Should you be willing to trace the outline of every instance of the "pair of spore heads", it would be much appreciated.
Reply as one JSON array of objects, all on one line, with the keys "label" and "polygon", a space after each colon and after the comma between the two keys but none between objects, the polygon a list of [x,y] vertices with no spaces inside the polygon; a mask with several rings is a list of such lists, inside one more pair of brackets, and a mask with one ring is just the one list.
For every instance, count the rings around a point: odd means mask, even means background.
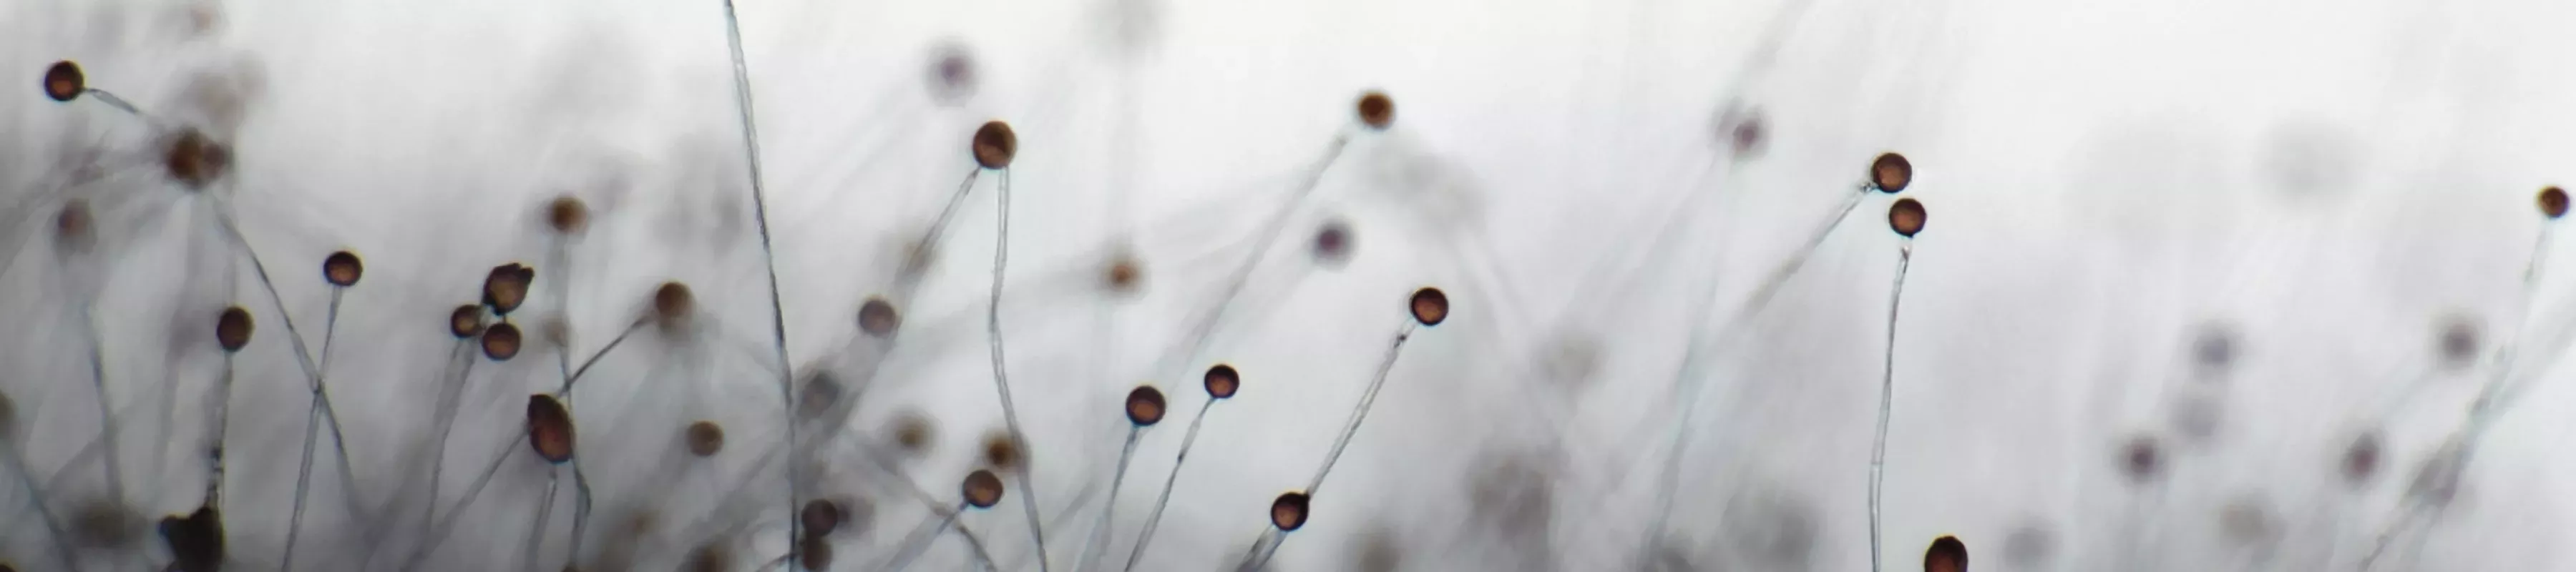
[{"label": "pair of spore heads", "polygon": [[[507,315],[524,303],[535,275],[534,269],[518,263],[511,263],[495,267],[489,272],[483,287],[481,306],[461,306],[450,315],[450,332],[462,339],[480,334],[483,354],[496,361],[505,361],[517,356],[523,345],[523,337],[518,327],[506,320]],[[482,311],[487,308],[503,320],[483,326]]]},{"label": "pair of spore heads", "polygon": [[[1888,152],[1880,155],[1872,162],[1868,178],[1870,187],[1884,193],[1893,194],[1901,192],[1911,185],[1912,169],[1910,160],[1898,153]],[[1903,197],[1890,206],[1888,220],[1891,230],[1906,238],[1912,238],[1923,229],[1928,219],[1928,213],[1918,200]]]},{"label": "pair of spore heads", "polygon": [[[169,176],[191,190],[202,189],[223,175],[228,169],[232,158],[225,146],[193,128],[181,128],[163,138],[162,146],[163,167]],[[48,98],[57,102],[68,103],[93,90],[86,86],[85,74],[76,63],[66,60],[57,62],[48,67],[40,82],[42,90]],[[141,114],[111,96],[107,98],[111,104],[132,113]]]},{"label": "pair of spore heads", "polygon": [[[1006,122],[992,121],[981,126],[973,137],[970,149],[972,155],[981,167],[988,169],[1006,169],[1015,157],[1017,145],[1016,135]],[[1382,131],[1391,127],[1395,117],[1395,107],[1391,97],[1381,91],[1367,91],[1354,104],[1357,117],[1361,124],[1371,130]]]},{"label": "pair of spore heads", "polygon": [[[237,352],[244,348],[251,339],[254,332],[254,322],[247,310],[239,306],[225,308],[218,316],[215,333],[219,346],[228,353]],[[327,256],[323,266],[323,275],[327,282],[342,288],[353,286],[360,280],[364,267],[356,255],[347,251],[340,251]]]}]

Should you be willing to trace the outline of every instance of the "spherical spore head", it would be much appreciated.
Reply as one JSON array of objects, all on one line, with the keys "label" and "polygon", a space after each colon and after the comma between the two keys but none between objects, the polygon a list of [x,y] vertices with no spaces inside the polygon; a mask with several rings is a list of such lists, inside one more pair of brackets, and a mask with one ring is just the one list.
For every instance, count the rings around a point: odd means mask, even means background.
[{"label": "spherical spore head", "polygon": [[1928,220],[1928,214],[1920,202],[1910,198],[1897,200],[1889,210],[1888,219],[1891,230],[1903,237],[1912,238],[1924,228]]},{"label": "spherical spore head", "polygon": [[2140,435],[2132,438],[2122,446],[2119,459],[2121,469],[2133,483],[2143,483],[2155,479],[2163,469],[2164,457],[2161,446],[2154,437]]},{"label": "spherical spore head", "polygon": [[1912,173],[1910,160],[1901,154],[1893,152],[1880,154],[1874,161],[1870,169],[1869,180],[1873,188],[1885,193],[1899,193],[1910,185]]},{"label": "spherical spore head", "polygon": [[861,331],[872,337],[883,338],[891,336],[901,325],[901,316],[895,307],[882,297],[872,297],[865,301],[859,311],[858,322]]},{"label": "spherical spore head", "polygon": [[972,155],[980,166],[987,169],[1007,169],[1015,157],[1017,144],[1015,133],[1007,123],[1000,121],[991,121],[982,125],[973,136],[971,148]]},{"label": "spherical spore head", "polygon": [[227,147],[194,128],[184,128],[164,141],[162,160],[166,175],[190,190],[203,189],[224,175],[228,170],[232,158]]},{"label": "spherical spore head", "polygon": [[721,452],[725,443],[725,436],[721,426],[714,422],[701,420],[693,423],[686,429],[685,437],[688,450],[692,455],[702,458],[711,457]]},{"label": "spherical spore head", "polygon": [[483,303],[497,315],[505,315],[516,310],[525,300],[536,274],[533,269],[518,263],[510,263],[494,267],[488,274],[484,284]]},{"label": "spherical spore head", "polygon": [[1967,572],[1969,560],[1967,548],[1964,543],[1955,537],[1945,535],[1934,540],[1927,549],[1924,559],[1924,571],[1929,572]]},{"label": "spherical spore head", "polygon": [[202,506],[185,516],[175,515],[166,516],[159,524],[159,532],[175,560],[167,569],[182,572],[214,572],[218,570],[225,556],[225,544],[223,527],[219,510],[210,506]]},{"label": "spherical spore head", "polygon": [[65,60],[56,62],[48,67],[43,77],[42,88],[48,98],[58,102],[69,102],[81,95],[86,89],[84,73],[75,62]]},{"label": "spherical spore head", "polygon": [[474,304],[465,304],[459,306],[451,312],[449,326],[451,335],[460,339],[473,338],[483,330],[482,319],[482,306]]},{"label": "spherical spore head", "polygon": [[664,283],[657,288],[653,296],[653,319],[666,330],[678,329],[685,326],[694,309],[694,296],[688,285],[675,281]]},{"label": "spherical spore head", "polygon": [[821,536],[830,534],[841,524],[843,517],[840,505],[829,500],[815,499],[806,502],[800,509],[799,518],[806,535]]},{"label": "spherical spore head", "polygon": [[1438,326],[1448,317],[1450,305],[1444,293],[1436,288],[1426,287],[1417,290],[1411,297],[1409,303],[1409,311],[1416,321],[1424,326]]},{"label": "spherical spore head", "polygon": [[546,212],[546,216],[549,227],[559,234],[576,234],[586,228],[588,213],[586,203],[575,197],[567,195],[558,197],[549,202]]},{"label": "spherical spore head", "polygon": [[74,248],[84,248],[95,241],[94,218],[85,199],[73,198],[66,201],[57,213],[55,219],[55,235],[58,243]]},{"label": "spherical spore head", "polygon": [[1361,123],[1370,129],[1381,131],[1390,128],[1395,118],[1395,109],[1391,98],[1383,92],[1370,91],[1363,94],[1355,104],[1356,114]]},{"label": "spherical spore head", "polygon": [[254,327],[251,315],[241,306],[232,306],[219,313],[215,334],[220,347],[227,352],[238,352],[252,339]]},{"label": "spherical spore head", "polygon": [[1241,379],[1238,371],[1232,366],[1225,364],[1218,364],[1210,368],[1203,376],[1203,386],[1213,401],[1231,398],[1239,391]]},{"label": "spherical spore head", "polygon": [[832,545],[821,536],[810,534],[800,539],[799,562],[805,570],[822,571],[831,569],[834,555]]},{"label": "spherical spore head", "polygon": [[892,440],[897,447],[905,452],[917,455],[928,453],[937,429],[931,419],[917,411],[909,411],[898,415],[891,426]]},{"label": "spherical spore head", "polygon": [[1132,294],[1138,291],[1144,280],[1141,262],[1130,255],[1122,253],[1110,259],[1109,264],[1103,273],[1103,285],[1109,292],[1117,294]]},{"label": "spherical spore head", "polygon": [[504,321],[485,327],[481,335],[481,348],[486,357],[495,361],[508,361],[521,351],[523,339],[520,330],[512,323]]},{"label": "spherical spore head", "polygon": [[964,46],[951,44],[943,46],[935,52],[928,70],[930,93],[934,100],[943,105],[952,105],[972,96],[977,88],[977,67],[972,56]]},{"label": "spherical spore head", "polygon": [[2340,458],[2338,470],[2347,482],[2357,484],[2367,482],[2376,472],[2381,462],[2382,446],[2378,432],[2372,431],[2356,435],[2347,445]]},{"label": "spherical spore head", "polygon": [[1769,134],[1767,122],[1762,111],[1757,108],[1739,108],[1729,110],[1720,116],[1718,127],[1726,150],[1738,160],[1756,157],[1764,151]]},{"label": "spherical spore head", "polygon": [[2473,364],[2480,351],[2481,342],[2478,323],[2472,318],[2464,315],[2450,318],[2443,323],[2437,337],[2435,351],[2444,365],[2455,368],[2463,368]]},{"label": "spherical spore head", "polygon": [[843,393],[843,389],[838,376],[826,371],[810,374],[799,393],[796,405],[799,416],[807,420],[819,419],[839,406]]},{"label": "spherical spore head", "polygon": [[554,396],[546,394],[532,394],[528,401],[527,414],[528,440],[533,450],[543,459],[551,463],[565,463],[573,457],[576,438],[574,425],[570,413]]},{"label": "spherical spore head", "polygon": [[1164,395],[1157,389],[1149,385],[1134,388],[1128,395],[1124,407],[1126,416],[1135,426],[1142,427],[1156,425],[1166,414],[1166,401]]},{"label": "spherical spore head", "polygon": [[353,287],[363,276],[363,264],[360,258],[352,252],[343,250],[327,256],[322,269],[326,281],[338,287]]},{"label": "spherical spore head", "polygon": [[985,435],[982,444],[982,459],[985,464],[993,468],[1005,471],[1019,471],[1024,470],[1027,457],[1018,440],[1012,433],[1004,430],[996,430]]},{"label": "spherical spore head", "polygon": [[1318,262],[1328,266],[1338,266],[1347,262],[1350,258],[1353,248],[1352,232],[1347,222],[1337,219],[1327,221],[1318,227],[1311,245],[1312,255]]},{"label": "spherical spore head", "polygon": [[1292,532],[1302,527],[1307,521],[1310,501],[1309,496],[1302,492],[1293,491],[1282,494],[1275,499],[1270,510],[1270,522],[1279,530]]},{"label": "spherical spore head", "polygon": [[990,508],[999,502],[1004,494],[1004,488],[1001,480],[993,471],[980,469],[969,474],[962,484],[961,491],[964,499],[967,504],[976,508]]}]

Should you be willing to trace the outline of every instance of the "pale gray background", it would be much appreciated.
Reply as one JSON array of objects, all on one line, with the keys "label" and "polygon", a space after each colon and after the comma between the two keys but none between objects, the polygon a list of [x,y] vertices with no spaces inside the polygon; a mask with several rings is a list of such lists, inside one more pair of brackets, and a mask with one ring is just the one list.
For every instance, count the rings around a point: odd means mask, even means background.
[{"label": "pale gray background", "polygon": [[[1897,340],[1884,528],[1889,569],[1911,569],[1931,537],[1959,534],[1982,570],[2348,570],[2400,505],[2404,482],[2452,427],[2493,366],[2426,376],[2439,319],[2473,315],[2492,346],[2530,315],[2522,378],[2540,381],[2493,431],[2421,556],[2382,569],[2553,570],[2576,567],[2569,384],[2546,371],[2568,338],[2564,277],[2544,275],[2529,307],[2518,280],[2541,222],[2529,205],[2539,186],[2576,182],[2576,74],[2563,38],[2576,4],[2535,1],[1601,1],[754,1],[741,6],[790,359],[800,371],[847,362],[858,302],[888,286],[902,245],[928,225],[971,162],[963,150],[975,124],[1003,118],[1019,130],[1005,334],[1058,570],[1070,569],[1121,441],[1117,399],[1142,380],[1171,392],[1174,420],[1146,434],[1110,531],[1109,562],[1122,558],[1201,398],[1193,364],[1157,367],[1272,213],[1336,134],[1356,134],[1291,230],[1337,215],[1356,225],[1358,256],[1346,269],[1314,270],[1288,243],[1271,252],[1208,356],[1243,368],[1247,388],[1211,416],[1143,570],[1222,569],[1255,537],[1270,497],[1304,484],[1359,395],[1412,287],[1447,287],[1457,316],[1414,337],[1367,424],[1275,568],[1354,571],[1374,541],[1409,570],[1612,570],[1652,560],[1700,570],[1859,570],[1867,565],[1866,482],[1897,239],[1881,227],[1889,196],[1866,197],[1740,343],[1717,353],[1662,550],[1646,548],[1684,341],[1709,279],[1728,308],[1851,191],[1871,156],[1892,149],[1912,156],[1931,227],[1917,239]],[[31,0],[0,9],[6,188],[5,383],[29,470],[53,480],[56,512],[105,493],[99,462],[72,460],[100,426],[77,304],[94,296],[129,503],[150,519],[200,502],[206,393],[226,367],[206,335],[219,308],[238,302],[258,315],[261,336],[237,359],[226,517],[235,569],[279,565],[306,402],[278,311],[216,238],[205,203],[135,166],[67,187],[73,151],[99,148],[111,162],[149,149],[147,126],[102,105],[42,100],[35,81],[52,60],[79,59],[94,85],[232,141],[239,159],[224,189],[308,343],[318,345],[329,291],[312,270],[333,249],[364,253],[370,274],[346,296],[329,371],[364,502],[406,505],[448,352],[445,311],[473,299],[484,269],[517,259],[541,266],[526,325],[568,301],[577,356],[606,344],[662,279],[687,280],[716,319],[697,346],[638,334],[577,390],[585,467],[599,496],[585,551],[631,542],[649,570],[715,542],[746,569],[783,551],[787,510],[769,302],[750,209],[721,4],[699,0],[74,2]],[[845,431],[873,443],[906,411],[936,420],[936,448],[904,477],[945,499],[999,421],[981,325],[999,177],[987,173],[965,205],[893,355]],[[565,560],[572,494],[558,495],[541,564],[521,561],[547,473],[522,454],[511,458],[428,568],[554,567]],[[477,366],[443,477],[449,502],[516,433],[523,395],[555,385],[553,351],[539,343],[513,363]],[[876,508],[836,539],[839,570],[877,566],[924,515],[900,483],[842,454],[818,486]],[[419,539],[407,526],[366,559],[326,446],[298,547],[299,570],[382,568]],[[567,191],[590,201],[597,217],[564,266],[549,265],[537,206]],[[1010,570],[1033,570],[1017,489],[1002,507],[965,518]],[[87,255],[58,255],[42,224],[68,195],[99,205],[103,242]],[[5,559],[46,570],[51,543],[19,487],[6,487]],[[2130,488],[2114,470],[2118,444],[2141,432],[2166,436],[2169,472],[2156,488]],[[2383,471],[2357,493],[2334,480],[2341,445],[2370,425],[2389,432]],[[1713,130],[1731,100],[1764,109],[1771,136],[1758,156],[1732,162]],[[925,85],[941,45],[973,53],[981,84],[969,100],[938,105]],[[2239,360],[2215,385],[2192,378],[2190,340],[2213,323],[2238,333]],[[1144,256],[1148,295],[1123,302],[1097,292],[1094,273],[1118,243]],[[671,455],[680,426],[696,418],[724,422],[730,447],[714,464]],[[1348,107],[1367,88],[1395,96],[1397,127],[1360,135]],[[153,539],[82,555],[91,569],[132,569],[168,556]],[[613,540],[614,518],[647,507],[664,515],[651,537]],[[2216,411],[2208,440],[2175,437],[2174,407]],[[916,569],[965,569],[967,549],[951,536]],[[1753,57],[1774,22],[1786,22],[1775,58]],[[2391,420],[2376,408],[2404,394],[2414,403]]]}]

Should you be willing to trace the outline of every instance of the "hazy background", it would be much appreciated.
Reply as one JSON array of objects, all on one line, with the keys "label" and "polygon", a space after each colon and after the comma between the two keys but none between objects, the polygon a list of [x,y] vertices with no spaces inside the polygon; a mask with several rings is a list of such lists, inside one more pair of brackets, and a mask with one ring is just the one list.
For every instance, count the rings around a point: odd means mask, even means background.
[{"label": "hazy background", "polygon": [[[1001,422],[982,325],[1002,175],[978,178],[881,367],[852,320],[970,170],[967,137],[990,118],[1017,129],[1003,333],[1055,569],[1071,569],[1123,441],[1119,399],[1140,381],[1170,393],[1174,414],[1143,436],[1108,531],[1107,562],[1122,561],[1203,398],[1196,373],[1219,360],[1244,371],[1245,393],[1211,413],[1142,570],[1225,569],[1261,530],[1268,500],[1307,481],[1365,387],[1414,287],[1445,287],[1456,316],[1411,338],[1375,410],[1273,566],[1281,570],[1538,570],[1857,570],[1868,563],[1868,475],[1899,239],[1882,225],[1891,196],[1868,195],[1735,343],[1714,347],[1690,383],[1675,382],[1695,318],[1718,324],[1848,196],[1878,152],[1910,156],[1930,227],[1915,239],[1897,328],[1882,532],[1889,569],[1911,569],[1932,537],[1959,535],[1980,570],[2352,570],[2408,504],[2407,486],[2500,366],[2439,369],[2435,338],[2447,319],[2478,323],[2482,352],[2519,340],[2519,403],[2485,435],[2448,511],[2381,570],[2549,570],[2576,567],[2570,387],[2553,368],[2570,337],[2564,245],[2552,245],[2530,301],[2520,278],[2543,226],[2531,199],[2542,185],[2576,183],[2576,72],[2561,39],[2576,4],[2533,2],[1562,1],[1556,2],[1011,0],[931,2],[750,2],[740,5],[788,359],[796,371],[877,372],[810,470],[819,494],[872,508],[833,538],[838,570],[877,567],[927,513],[912,487],[946,502]],[[33,2],[1,8],[3,105],[0,388],[16,403],[11,438],[58,518],[106,496],[91,351],[101,356],[134,541],[78,550],[86,569],[168,561],[148,522],[201,502],[210,398],[228,363],[206,338],[217,310],[239,303],[258,316],[260,338],[234,358],[225,517],[233,568],[272,569],[282,561],[307,397],[278,306],[216,231],[211,195],[227,199],[307,344],[318,352],[332,291],[311,273],[335,249],[366,256],[368,276],[342,298],[327,374],[347,437],[359,511],[325,441],[296,550],[297,569],[392,569],[425,531],[357,523],[417,519],[438,389],[458,348],[443,323],[493,266],[517,260],[540,267],[521,358],[474,366],[440,478],[440,517],[497,453],[506,462],[423,569],[469,570],[565,563],[574,507],[569,471],[545,531],[533,531],[550,469],[519,449],[521,403],[562,380],[537,323],[564,310],[575,364],[616,337],[664,279],[689,283],[709,320],[687,341],[643,332],[606,356],[575,393],[585,471],[597,501],[577,563],[605,568],[603,546],[634,546],[637,566],[656,570],[710,545],[745,570],[784,553],[789,506],[770,293],[754,219],[721,3],[704,1],[444,2]],[[57,105],[35,89],[45,66],[66,58],[167,125],[192,124],[230,145],[237,161],[210,196],[186,192],[152,168],[153,127],[91,100]],[[1351,137],[1197,360],[1168,354],[1337,135]],[[964,518],[1007,570],[1034,570],[1017,484],[1002,506]],[[1649,539],[1680,392],[1705,383],[1664,535]],[[932,447],[888,473],[863,460],[906,415],[931,420]],[[563,193],[592,205],[592,225],[554,260],[539,208]],[[49,234],[51,216],[72,196],[98,210],[99,245],[66,251]],[[1299,248],[1319,222],[1337,217],[1355,229],[1355,259],[1318,269]],[[49,570],[55,532],[12,515],[1,558]],[[729,448],[712,461],[675,455],[679,429],[697,418],[723,422]],[[2356,487],[2336,473],[2346,444],[2373,430],[2386,442],[2378,471]],[[1145,262],[1142,297],[1105,295],[1096,277],[1122,246]],[[1740,155],[1718,136],[1721,115],[1757,109],[1767,130],[1758,150]],[[2122,445],[2142,435],[2164,447],[2160,474],[2140,485],[2121,474]],[[1393,130],[1358,130],[1350,104],[1372,88],[1397,102]],[[933,65],[946,52],[972,61],[972,92],[935,97]],[[2234,340],[2224,368],[2195,365],[2193,345],[2217,331]],[[969,551],[951,535],[915,569],[967,569]],[[1,486],[13,515],[33,515],[27,489]],[[636,537],[616,523],[644,510],[661,524]],[[542,532],[541,562],[523,562],[525,539]]]}]

